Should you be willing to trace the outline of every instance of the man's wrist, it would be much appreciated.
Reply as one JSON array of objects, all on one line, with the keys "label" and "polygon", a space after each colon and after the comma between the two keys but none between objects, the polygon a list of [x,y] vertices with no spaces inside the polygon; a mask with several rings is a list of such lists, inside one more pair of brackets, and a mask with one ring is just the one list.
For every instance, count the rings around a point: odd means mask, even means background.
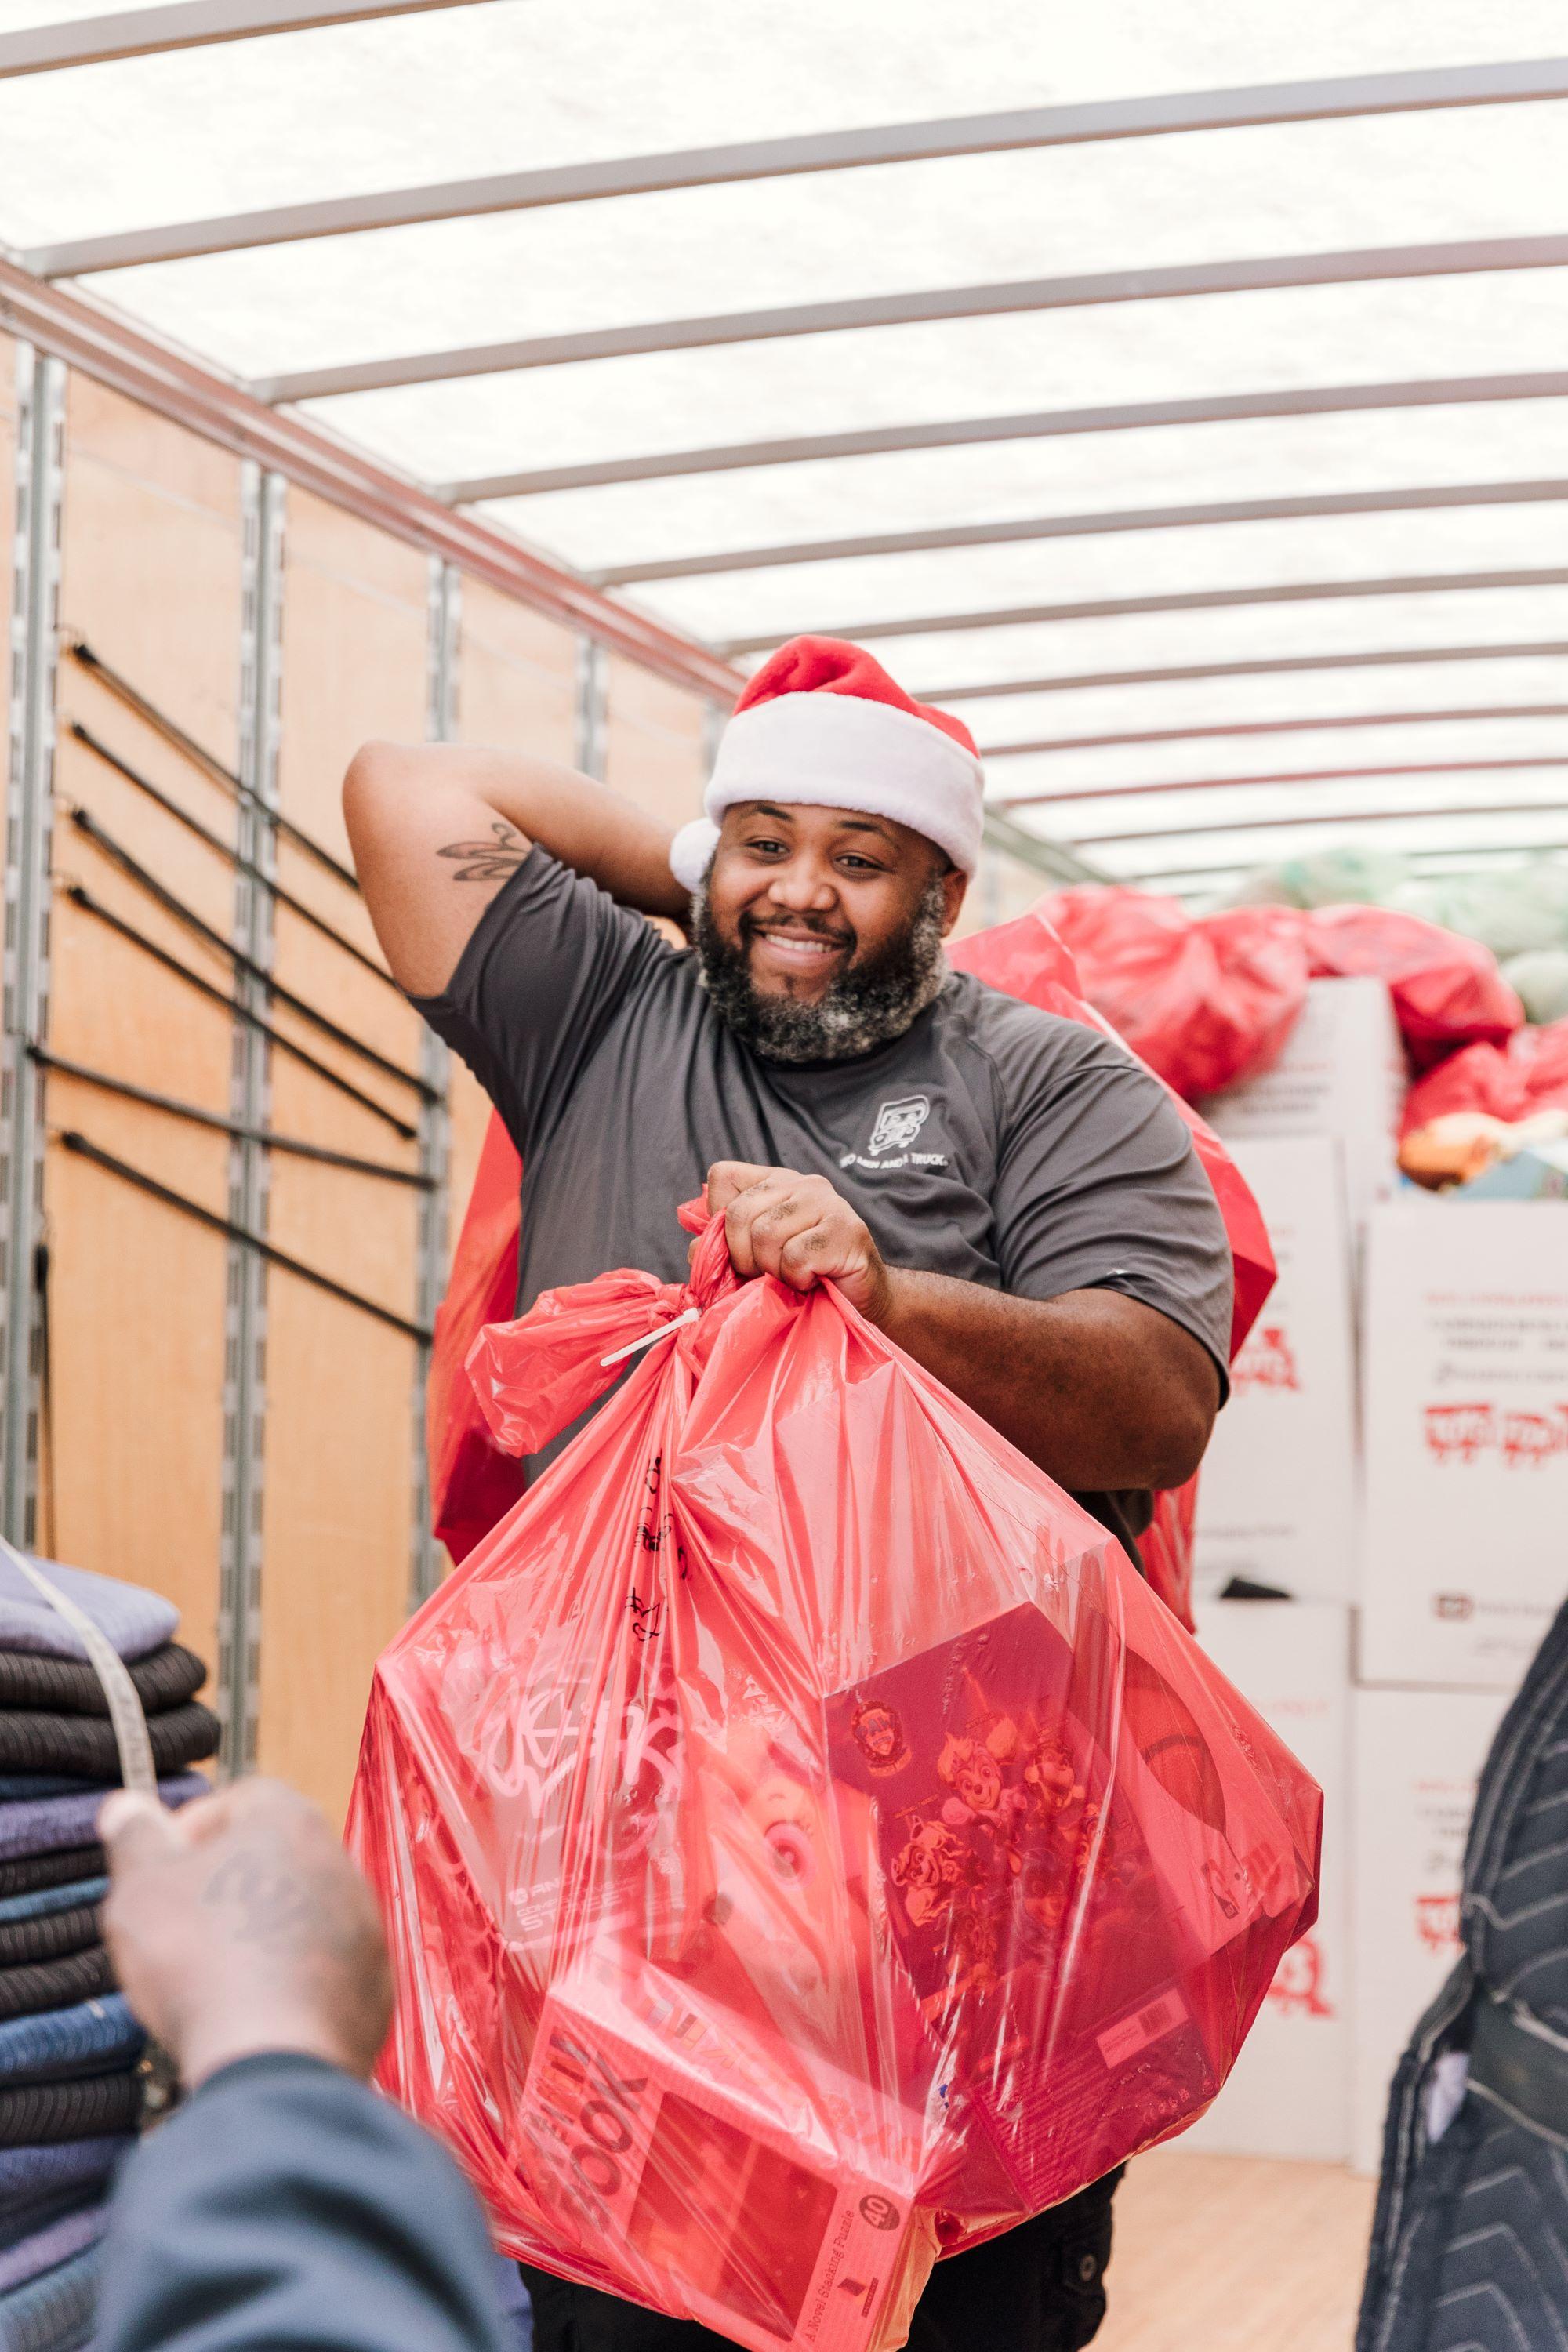
[{"label": "man's wrist", "polygon": [[866,1319],[886,1335],[891,1337],[907,1294],[907,1278],[903,1270],[888,1266],[878,1253],[875,1262],[868,1300],[863,1310]]},{"label": "man's wrist", "polygon": [[197,2023],[180,2037],[180,2047],[174,2053],[184,2087],[191,2093],[219,2072],[242,2060],[264,2055],[312,2057],[357,2076],[363,2076],[363,2054],[319,2012],[306,2008],[281,2007],[257,2011],[242,2018],[223,2018]]}]

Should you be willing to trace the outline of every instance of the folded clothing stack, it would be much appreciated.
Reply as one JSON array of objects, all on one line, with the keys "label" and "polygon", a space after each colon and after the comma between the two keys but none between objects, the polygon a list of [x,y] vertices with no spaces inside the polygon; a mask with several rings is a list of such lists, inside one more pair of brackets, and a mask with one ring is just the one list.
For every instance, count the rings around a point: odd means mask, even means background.
[{"label": "folded clothing stack", "polygon": [[[106,2198],[115,2167],[132,2141],[140,2113],[142,2035],[118,1991],[99,1923],[107,1881],[95,1823],[103,1797],[122,1777],[107,1697],[76,1632],[0,1552],[0,2352],[74,2352],[90,2337]],[[194,1698],[206,1676],[202,1660],[173,1641],[178,1612],[156,1594],[108,1579],[40,1560],[41,1571],[97,1623],[127,1664],[145,1712],[162,1797],[172,1806],[205,1792],[209,1783],[191,1768],[216,1752],[217,1719]]]}]

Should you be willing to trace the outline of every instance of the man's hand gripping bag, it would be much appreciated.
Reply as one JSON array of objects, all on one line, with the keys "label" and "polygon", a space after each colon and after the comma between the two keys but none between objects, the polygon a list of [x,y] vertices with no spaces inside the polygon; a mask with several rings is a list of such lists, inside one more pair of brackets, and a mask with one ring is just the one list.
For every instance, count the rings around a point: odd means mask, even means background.
[{"label": "man's hand gripping bag", "polygon": [[1197,2116],[1225,2080],[1284,1950],[1313,1918],[1321,1799],[1307,1776],[1142,1583],[1114,1538],[826,1286],[800,1296],[769,1277],[736,1286],[718,1223],[699,1242],[689,1287],[624,1271],[542,1297],[524,1319],[481,1333],[469,1369],[500,1442],[534,1451],[617,1376],[604,1359],[654,1333],[616,1394],[394,1642],[377,1666],[349,1832],[389,1921],[399,1997],[380,2077],[464,2162],[507,2250],[590,2284],[698,2321],[758,2352],[877,2352],[900,2344],[932,2260],[1049,2206]]}]

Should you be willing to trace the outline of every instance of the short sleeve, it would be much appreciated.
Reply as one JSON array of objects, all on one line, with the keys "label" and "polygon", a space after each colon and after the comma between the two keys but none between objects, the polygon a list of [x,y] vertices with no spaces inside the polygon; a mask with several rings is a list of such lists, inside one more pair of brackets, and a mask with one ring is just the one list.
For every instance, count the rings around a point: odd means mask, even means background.
[{"label": "short sleeve", "polygon": [[1155,1308],[1185,1328],[1211,1351],[1226,1386],[1232,1301],[1232,1262],[1223,1219],[1184,1122],[1164,1087],[1116,1042],[1086,1030],[1072,1036],[1066,1050],[1027,1058],[1002,1073],[1005,1104],[1003,1140],[994,1203],[997,1253],[1005,1288],[1040,1300],[1086,1287],[1111,1288]]},{"label": "short sleeve", "polygon": [[500,1112],[521,1153],[537,1149],[618,1011],[671,950],[646,920],[618,905],[591,881],[576,875],[536,845],[482,914],[445,992],[412,1001],[427,1023],[468,1064]]}]

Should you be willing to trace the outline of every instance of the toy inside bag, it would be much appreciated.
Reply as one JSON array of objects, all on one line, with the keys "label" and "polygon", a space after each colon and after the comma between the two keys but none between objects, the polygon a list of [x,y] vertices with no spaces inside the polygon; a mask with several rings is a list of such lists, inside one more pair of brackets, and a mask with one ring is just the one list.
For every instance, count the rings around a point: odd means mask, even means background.
[{"label": "toy inside bag", "polygon": [[900,2344],[933,2260],[1048,2207],[1201,2113],[1231,2066],[1282,1954],[1314,1917],[1321,1797],[1304,1772],[1145,1588],[1111,1536],[826,1286],[798,1295],[770,1277],[737,1285],[719,1222],[702,1234],[687,1286],[626,1270],[542,1297],[524,1318],[481,1333],[469,1369],[500,1442],[533,1452],[632,1364],[617,1393],[389,1647],[376,1674],[349,1832],[389,1920],[399,1997],[381,2080],[454,2148],[487,2201],[500,2244],[562,2274],[700,2323],[757,2352],[877,2352]]}]

